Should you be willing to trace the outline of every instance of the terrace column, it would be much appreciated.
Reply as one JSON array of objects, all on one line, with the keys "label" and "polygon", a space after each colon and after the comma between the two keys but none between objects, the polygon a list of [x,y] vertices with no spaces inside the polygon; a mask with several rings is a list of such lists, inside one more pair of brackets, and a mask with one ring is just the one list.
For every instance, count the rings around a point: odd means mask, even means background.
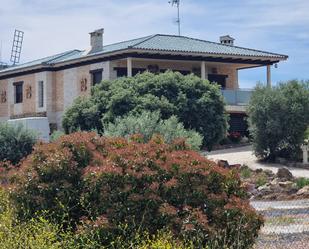
[{"label": "terrace column", "polygon": [[205,80],[206,78],[206,66],[205,61],[202,61],[201,64],[201,79]]},{"label": "terrace column", "polygon": [[270,87],[271,87],[271,65],[267,65],[267,86]]},{"label": "terrace column", "polygon": [[132,77],[132,59],[133,58],[129,57],[127,59],[127,77]]}]

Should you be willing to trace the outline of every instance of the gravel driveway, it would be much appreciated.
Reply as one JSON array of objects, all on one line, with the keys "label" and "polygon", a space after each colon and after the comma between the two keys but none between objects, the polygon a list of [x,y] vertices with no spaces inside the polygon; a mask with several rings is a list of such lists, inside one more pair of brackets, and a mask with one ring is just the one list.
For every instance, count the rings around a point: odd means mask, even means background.
[{"label": "gravel driveway", "polygon": [[262,249],[266,248],[273,249],[309,249],[309,200],[295,200],[291,201],[252,201],[251,204],[256,210],[264,216],[265,220],[265,226],[261,229],[259,237],[255,246],[255,249]]},{"label": "gravel driveway", "polygon": [[[245,164],[252,169],[256,169],[261,168],[264,170],[267,169],[271,170],[275,173],[277,172],[278,168],[285,166],[284,165],[259,162],[252,152],[252,147],[250,146],[245,146],[243,147],[220,150],[209,152],[202,152],[202,154],[208,156],[206,157],[212,160],[216,160],[220,159],[222,160],[226,160],[231,164]],[[292,168],[288,168],[292,173],[295,177],[305,177],[309,178],[309,170],[304,169]]]}]

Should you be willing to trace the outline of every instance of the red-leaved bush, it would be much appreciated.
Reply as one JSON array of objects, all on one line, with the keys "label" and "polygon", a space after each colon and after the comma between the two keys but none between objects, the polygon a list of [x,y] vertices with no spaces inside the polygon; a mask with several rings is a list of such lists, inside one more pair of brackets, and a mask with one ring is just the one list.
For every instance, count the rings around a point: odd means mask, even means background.
[{"label": "red-leaved bush", "polygon": [[127,236],[146,231],[153,234],[162,229],[169,229],[179,239],[189,239],[200,244],[205,244],[224,230],[225,242],[232,249],[236,238],[243,246],[236,248],[248,248],[252,245],[260,227],[263,222],[260,216],[250,207],[247,197],[246,191],[243,187],[237,173],[220,167],[215,163],[208,160],[196,152],[189,150],[183,140],[178,140],[171,144],[165,144],[161,137],[155,136],[149,143],[142,143],[139,135],[134,135],[128,140],[121,138],[109,138],[101,137],[95,133],[76,133],[62,137],[54,143],[46,144],[38,144],[32,153],[11,176],[12,181],[11,190],[14,198],[19,207],[21,218],[31,218],[39,211],[47,211],[51,218],[62,224],[64,219],[80,233],[87,229],[93,229],[98,230],[103,244],[108,244],[114,238],[125,232]]}]

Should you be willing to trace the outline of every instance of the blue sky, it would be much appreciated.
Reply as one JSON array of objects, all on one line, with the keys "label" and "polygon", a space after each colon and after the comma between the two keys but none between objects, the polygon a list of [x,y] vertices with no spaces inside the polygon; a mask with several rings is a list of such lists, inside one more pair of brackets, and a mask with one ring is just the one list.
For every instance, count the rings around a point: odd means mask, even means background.
[{"label": "blue sky", "polygon": [[[0,0],[0,41],[2,41],[2,60],[8,62],[15,27],[25,31],[24,43],[21,62],[43,57],[75,48],[80,49],[89,48],[89,32],[95,29],[105,27],[104,43],[106,44],[156,33],[177,34],[177,27],[174,22],[176,15],[176,9],[171,7],[166,0],[13,0]],[[220,35],[229,34],[235,38],[236,45],[290,55],[288,61],[279,63],[279,67],[272,70],[273,82],[295,79],[309,79],[309,0],[304,0],[181,0],[182,35],[213,41],[218,41]],[[239,76],[240,86],[249,88],[254,86],[257,81],[266,82],[266,68],[242,70]]]}]

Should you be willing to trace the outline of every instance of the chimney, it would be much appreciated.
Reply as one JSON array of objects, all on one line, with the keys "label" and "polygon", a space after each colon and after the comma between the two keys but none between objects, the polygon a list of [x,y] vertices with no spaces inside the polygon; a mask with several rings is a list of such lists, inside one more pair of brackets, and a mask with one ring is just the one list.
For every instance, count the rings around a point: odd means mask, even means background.
[{"label": "chimney", "polygon": [[91,49],[89,53],[95,53],[103,50],[103,38],[104,30],[103,28],[94,31],[90,33],[89,32],[90,36]]},{"label": "chimney", "polygon": [[226,36],[221,36],[220,39],[220,43],[223,44],[233,46],[234,44],[235,39],[228,35],[224,35]]}]

